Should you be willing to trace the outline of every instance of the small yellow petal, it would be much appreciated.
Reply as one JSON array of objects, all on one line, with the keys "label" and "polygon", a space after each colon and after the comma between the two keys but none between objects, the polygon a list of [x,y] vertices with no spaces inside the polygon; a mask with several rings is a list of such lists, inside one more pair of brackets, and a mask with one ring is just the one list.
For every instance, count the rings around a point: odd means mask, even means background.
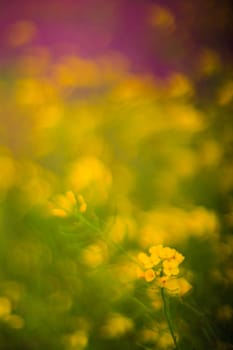
[{"label": "small yellow petal", "polygon": [[87,205],[82,195],[80,194],[78,194],[77,198],[80,205],[79,208],[80,212],[83,213],[86,211],[87,207]]},{"label": "small yellow petal", "polygon": [[158,246],[153,246],[149,248],[149,250],[150,254],[155,255],[159,255],[160,251],[164,248],[163,247],[162,245],[156,245]]},{"label": "small yellow petal", "polygon": [[170,259],[174,258],[174,257],[176,253],[175,249],[173,249],[169,247],[165,247],[161,250],[160,254],[160,258],[163,259]]},{"label": "small yellow petal", "polygon": [[[153,266],[153,265],[148,255],[144,253],[139,253],[138,255],[138,259],[140,263],[141,263],[147,268],[149,268]],[[150,266],[147,265],[152,265]]]},{"label": "small yellow petal", "polygon": [[176,251],[175,254],[174,259],[177,263],[178,264],[182,263],[185,258],[184,257],[182,254]]},{"label": "small yellow petal", "polygon": [[87,208],[87,204],[86,203],[82,203],[79,208],[80,212],[82,213],[86,212]]},{"label": "small yellow petal", "polygon": [[73,192],[71,191],[67,191],[66,194],[66,196],[73,205],[76,205],[76,199]]},{"label": "small yellow petal", "polygon": [[51,214],[58,217],[67,217],[67,212],[65,210],[57,208],[55,208],[51,210]]}]

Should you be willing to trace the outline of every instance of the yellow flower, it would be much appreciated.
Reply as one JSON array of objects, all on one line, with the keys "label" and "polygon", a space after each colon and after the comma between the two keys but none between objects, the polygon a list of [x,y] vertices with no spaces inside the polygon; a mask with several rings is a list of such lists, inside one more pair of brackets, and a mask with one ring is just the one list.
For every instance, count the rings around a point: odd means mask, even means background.
[{"label": "yellow flower", "polygon": [[50,213],[55,216],[60,217],[66,217],[70,215],[74,214],[75,211],[77,207],[77,204],[79,204],[79,208],[78,208],[81,213],[85,212],[87,208],[87,205],[82,195],[78,194],[77,199],[72,191],[68,191],[63,195],[56,195],[52,203],[50,203]]},{"label": "yellow flower", "polygon": [[51,214],[55,216],[62,217],[66,217],[71,213],[73,212],[76,205],[76,200],[74,195],[72,191],[67,191],[65,195],[58,195],[54,197],[53,203],[50,204],[51,208]]},{"label": "yellow flower", "polygon": [[176,254],[176,250],[169,247],[163,247],[160,251],[160,258],[163,259],[170,259],[174,258],[175,254]]},{"label": "yellow flower", "polygon": [[157,245],[159,246],[153,246],[149,248],[149,251],[151,255],[151,261],[152,261],[154,266],[158,265],[159,264],[161,260],[160,255],[161,250],[163,249],[162,245]]},{"label": "yellow flower", "polygon": [[149,269],[153,267],[153,263],[151,259],[147,254],[143,253],[139,253],[138,255],[138,259],[141,264],[147,269]]},{"label": "yellow flower", "polygon": [[143,266],[144,270],[137,267],[137,274],[138,278],[144,278],[146,282],[151,282],[155,280],[157,285],[161,288],[166,288],[167,292],[168,293],[173,296],[182,296],[191,290],[192,286],[185,278],[177,277],[179,274],[179,265],[184,261],[184,256],[176,250],[169,247],[164,247],[160,245],[149,247],[150,256],[142,252],[138,254],[138,259]]},{"label": "yellow flower", "polygon": [[168,279],[164,284],[164,286],[171,295],[176,296],[182,296],[188,292],[192,289],[192,285],[184,278],[171,278],[173,279]]},{"label": "yellow flower", "polygon": [[149,269],[145,271],[144,276],[145,280],[148,282],[150,282],[154,280],[156,276],[155,273],[152,269]]},{"label": "yellow flower", "polygon": [[159,256],[161,251],[163,250],[163,246],[161,245],[156,245],[158,246],[153,246],[149,248],[149,252],[151,255],[155,255]]},{"label": "yellow flower", "polygon": [[158,284],[161,288],[165,287],[166,284],[169,278],[168,276],[163,276],[159,278],[158,279]]},{"label": "yellow flower", "polygon": [[77,202],[76,203],[76,199],[73,192],[71,191],[67,191],[66,194],[66,198],[69,200],[70,204],[74,205],[75,206]]},{"label": "yellow flower", "polygon": [[81,213],[84,213],[86,211],[87,207],[87,205],[82,195],[80,193],[77,197],[79,204],[80,204],[79,209]]},{"label": "yellow flower", "polygon": [[183,255],[180,253],[176,251],[175,254],[174,259],[177,263],[178,265],[183,262],[184,258],[185,259]]},{"label": "yellow flower", "polygon": [[179,271],[178,264],[175,259],[170,259],[172,260],[164,260],[163,263],[163,273],[168,276],[172,276],[180,274],[179,273]]},{"label": "yellow flower", "polygon": [[151,255],[151,258],[150,258],[153,264],[153,266],[154,266],[158,265],[161,261],[161,260],[158,256],[154,255]]}]

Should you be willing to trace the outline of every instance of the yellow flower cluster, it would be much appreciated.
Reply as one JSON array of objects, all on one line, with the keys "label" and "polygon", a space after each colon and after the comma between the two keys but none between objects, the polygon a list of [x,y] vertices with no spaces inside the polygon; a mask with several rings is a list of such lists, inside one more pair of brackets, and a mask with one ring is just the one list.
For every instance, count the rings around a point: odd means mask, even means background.
[{"label": "yellow flower cluster", "polygon": [[63,195],[57,195],[54,200],[52,204],[50,206],[50,211],[52,215],[59,217],[66,217],[70,215],[76,211],[78,209],[79,212],[83,213],[87,210],[87,205],[82,195],[78,194],[76,199],[76,197],[72,191],[68,191]]},{"label": "yellow flower cluster", "polygon": [[184,261],[184,256],[176,250],[169,247],[164,247],[160,245],[149,247],[149,254],[144,253],[142,252],[138,254],[138,260],[141,267],[142,268],[138,268],[138,277],[143,278],[148,282],[156,281],[161,288],[165,287],[169,290],[174,294],[182,295],[186,293],[191,289],[191,285],[183,278],[177,278],[180,272],[179,265]]}]

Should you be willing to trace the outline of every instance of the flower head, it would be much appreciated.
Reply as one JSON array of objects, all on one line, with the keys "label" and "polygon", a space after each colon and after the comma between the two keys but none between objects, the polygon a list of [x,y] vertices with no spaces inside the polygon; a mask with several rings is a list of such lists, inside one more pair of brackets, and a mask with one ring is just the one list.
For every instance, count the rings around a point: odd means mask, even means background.
[{"label": "flower head", "polygon": [[156,276],[155,273],[153,269],[149,269],[145,271],[144,277],[147,282],[150,282],[154,280]]},{"label": "flower head", "polygon": [[73,214],[74,214],[77,209],[82,213],[86,211],[87,206],[85,200],[84,200],[82,195],[78,194],[77,199],[72,191],[67,191],[64,195],[60,194],[54,197],[53,201],[49,204],[50,208],[50,212],[53,216],[62,217],[67,217]]},{"label": "flower head", "polygon": [[191,289],[191,284],[183,278],[178,277],[180,273],[179,266],[184,260],[184,256],[176,250],[172,248],[168,247],[164,247],[160,245],[149,247],[149,254],[142,252],[138,254],[138,260],[140,264],[141,268],[138,268],[138,277],[145,279],[146,282],[150,282],[155,281],[160,288],[166,288],[171,295],[183,295]]}]

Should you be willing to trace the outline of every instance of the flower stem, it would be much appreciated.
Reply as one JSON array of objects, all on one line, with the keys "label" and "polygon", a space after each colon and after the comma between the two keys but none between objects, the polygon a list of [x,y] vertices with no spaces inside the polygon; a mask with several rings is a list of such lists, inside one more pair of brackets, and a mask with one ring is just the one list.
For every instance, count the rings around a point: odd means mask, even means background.
[{"label": "flower stem", "polygon": [[169,306],[165,295],[164,288],[161,288],[161,294],[163,302],[164,313],[168,324],[169,330],[173,340],[175,347],[176,350],[181,350],[178,343],[177,342],[173,327],[171,316],[169,310]]}]

